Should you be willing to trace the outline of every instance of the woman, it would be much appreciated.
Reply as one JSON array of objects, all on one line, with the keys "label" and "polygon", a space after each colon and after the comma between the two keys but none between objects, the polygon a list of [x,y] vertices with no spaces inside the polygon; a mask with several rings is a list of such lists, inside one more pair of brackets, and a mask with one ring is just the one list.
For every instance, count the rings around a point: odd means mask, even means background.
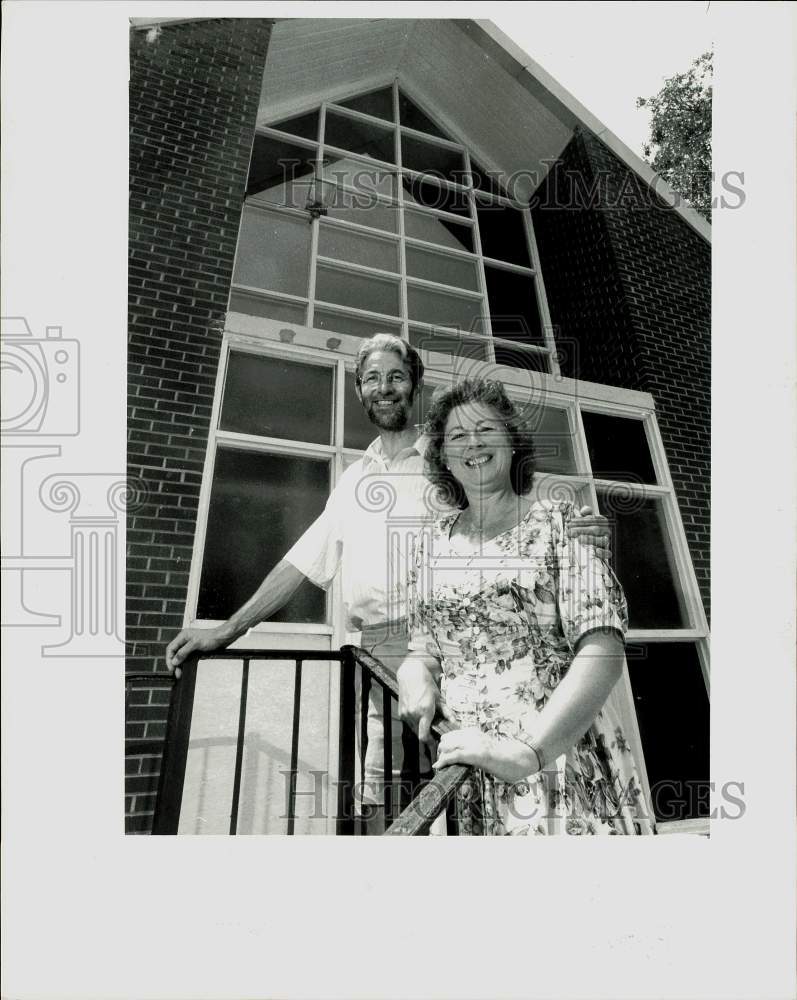
[{"label": "woman", "polygon": [[436,769],[460,762],[477,768],[457,794],[459,834],[633,834],[653,831],[644,811],[639,777],[628,744],[606,701],[621,673],[627,616],[624,596],[610,569],[590,549],[567,542],[567,524],[574,511],[572,503],[532,499],[533,451],[530,436],[500,383],[470,380],[445,391],[433,404],[427,420],[427,475],[458,509],[440,517],[417,539],[415,565],[410,581],[410,654],[399,670],[404,715],[425,736],[435,705],[428,695],[440,677],[440,709],[460,727],[440,739]]}]

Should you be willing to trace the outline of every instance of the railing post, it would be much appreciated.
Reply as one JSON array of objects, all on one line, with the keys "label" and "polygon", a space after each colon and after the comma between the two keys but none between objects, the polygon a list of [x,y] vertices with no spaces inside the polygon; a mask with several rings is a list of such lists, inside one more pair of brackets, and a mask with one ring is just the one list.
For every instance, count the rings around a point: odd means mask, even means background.
[{"label": "railing post", "polygon": [[166,732],[168,737],[164,745],[152,830],[153,835],[165,835],[176,834],[178,830],[188,750],[198,660],[195,655],[182,664],[182,678],[175,684],[170,702]]},{"label": "railing post", "polygon": [[355,664],[352,646],[341,646],[341,652],[339,749],[336,834],[341,835],[354,835],[354,800],[353,796],[355,777]]}]

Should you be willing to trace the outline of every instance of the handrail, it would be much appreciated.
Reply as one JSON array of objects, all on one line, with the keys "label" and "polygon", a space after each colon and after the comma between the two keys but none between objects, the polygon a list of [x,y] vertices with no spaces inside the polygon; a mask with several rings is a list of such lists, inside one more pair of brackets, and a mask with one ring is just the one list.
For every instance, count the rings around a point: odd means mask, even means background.
[{"label": "handrail", "polygon": [[[417,836],[427,834],[437,816],[444,810],[474,768],[468,765],[454,764],[435,774],[397,819],[386,829],[384,835],[401,836]],[[350,650],[355,662],[366,668],[398,697],[398,685],[393,675],[375,658],[359,647],[345,646],[341,650]],[[432,722],[432,731],[438,736],[456,730],[457,726],[437,714]],[[389,740],[385,737],[386,746]]]},{"label": "handrail", "polygon": [[[162,746],[163,755],[153,827],[154,834],[177,833],[186,764],[197,667],[200,660],[242,660],[241,691],[229,831],[235,835],[244,749],[249,664],[253,660],[293,660],[296,664],[292,733],[287,833],[292,834],[294,829],[300,710],[301,666],[303,661],[337,661],[342,665],[342,722],[346,718],[348,729],[341,729],[339,769],[342,778],[338,792],[338,833],[353,832],[351,783],[354,777],[354,680],[354,669],[357,664],[363,669],[362,702],[366,702],[368,685],[372,679],[398,699],[398,685],[395,677],[378,659],[359,647],[344,644],[339,650],[265,649],[218,650],[193,654],[183,662],[181,682],[175,683],[172,675],[159,672],[126,675],[126,683],[137,682],[172,685],[167,728],[169,739]],[[443,811],[472,771],[469,765],[451,765],[432,777],[392,823],[392,769],[390,731],[390,697],[385,697],[384,702],[385,741],[385,816],[388,826],[384,835],[397,836],[426,835],[437,816]],[[432,731],[438,737],[457,728],[438,714],[432,722]],[[365,731],[365,711],[360,723]]]}]

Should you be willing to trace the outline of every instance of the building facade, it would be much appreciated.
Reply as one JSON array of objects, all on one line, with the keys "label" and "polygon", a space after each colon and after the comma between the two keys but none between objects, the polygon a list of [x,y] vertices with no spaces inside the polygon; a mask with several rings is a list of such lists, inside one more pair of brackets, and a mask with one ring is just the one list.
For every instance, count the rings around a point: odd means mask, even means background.
[{"label": "building facade", "polygon": [[[706,226],[666,190],[583,109],[489,25],[470,21],[210,19],[136,27],[131,40],[129,475],[139,481],[142,501],[128,516],[127,636],[129,673],[162,674],[164,645],[185,623],[211,627],[239,607],[320,510],[339,476],[374,437],[353,392],[353,359],[360,339],[377,331],[398,332],[422,350],[428,373],[416,414],[420,423],[434,387],[470,373],[496,376],[535,417],[540,492],[589,504],[611,517],[615,568],[627,592],[631,616],[625,675],[613,694],[646,771],[646,793],[663,831],[707,829],[708,715],[710,246]],[[250,690],[239,832],[279,832],[294,668],[287,662],[261,666]],[[231,657],[207,674],[194,706],[183,832],[223,832],[240,670]],[[167,685],[154,679],[131,690],[128,712],[127,830],[150,832],[166,721]],[[240,641],[242,646],[327,651],[344,642],[340,595],[306,585],[281,613]],[[304,674],[298,782],[321,780],[327,800],[336,765],[340,687],[334,664]],[[309,795],[296,831],[330,832]]]}]

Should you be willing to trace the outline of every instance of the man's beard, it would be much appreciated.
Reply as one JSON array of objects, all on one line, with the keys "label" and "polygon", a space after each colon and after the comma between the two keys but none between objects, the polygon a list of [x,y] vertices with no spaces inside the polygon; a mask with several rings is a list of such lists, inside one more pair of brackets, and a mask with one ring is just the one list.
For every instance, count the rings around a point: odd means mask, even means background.
[{"label": "man's beard", "polygon": [[376,403],[371,403],[367,408],[367,416],[374,425],[383,430],[392,431],[400,431],[405,429],[409,423],[410,417],[410,411],[407,407],[398,403],[389,409],[382,410]]}]

